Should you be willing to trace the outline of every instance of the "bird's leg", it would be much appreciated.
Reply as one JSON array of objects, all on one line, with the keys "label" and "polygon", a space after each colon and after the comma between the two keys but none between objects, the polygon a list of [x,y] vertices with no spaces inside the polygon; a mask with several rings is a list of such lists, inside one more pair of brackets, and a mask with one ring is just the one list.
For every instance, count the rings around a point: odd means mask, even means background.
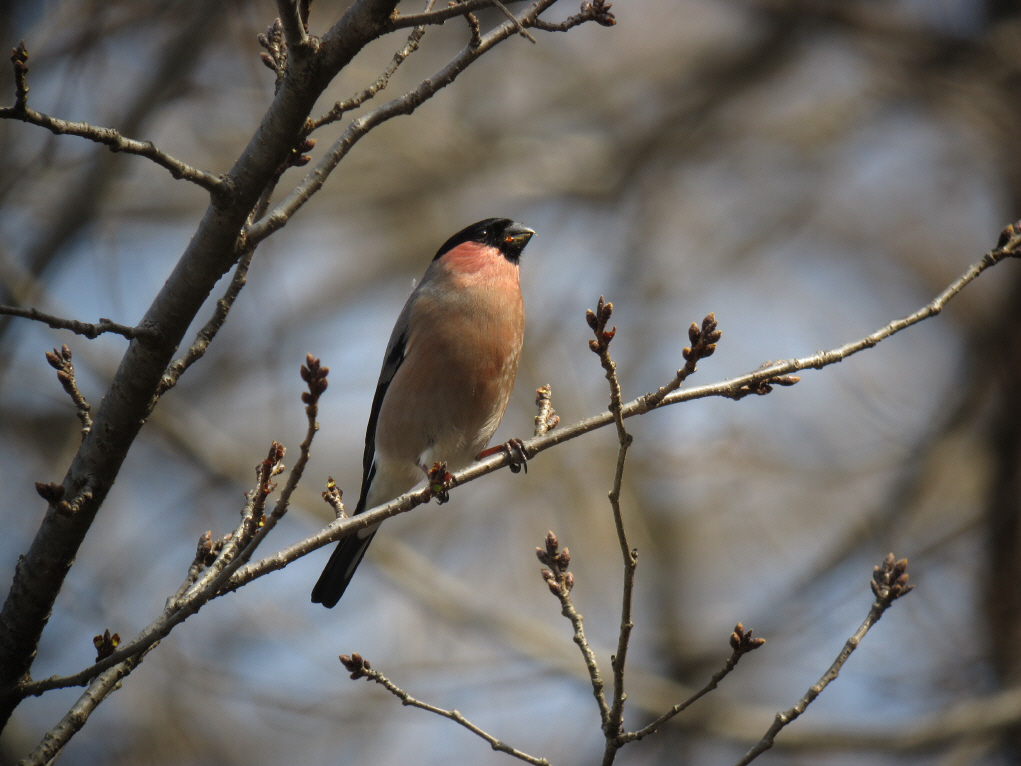
[{"label": "bird's leg", "polygon": [[502,452],[506,452],[510,460],[509,465],[510,470],[514,473],[519,473],[523,467],[527,474],[527,463],[528,455],[523,441],[519,438],[511,438],[505,443],[484,450],[476,456],[476,460],[480,460],[486,457]]}]

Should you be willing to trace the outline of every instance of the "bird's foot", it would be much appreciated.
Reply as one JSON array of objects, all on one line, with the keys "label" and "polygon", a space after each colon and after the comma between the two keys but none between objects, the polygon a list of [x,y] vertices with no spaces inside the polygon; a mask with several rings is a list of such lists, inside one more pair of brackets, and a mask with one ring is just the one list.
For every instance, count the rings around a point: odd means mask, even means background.
[{"label": "bird's foot", "polygon": [[443,504],[449,501],[449,489],[456,485],[453,475],[447,471],[446,462],[436,462],[431,469],[426,471],[429,489],[439,504]]},{"label": "bird's foot", "polygon": [[527,465],[528,455],[523,441],[519,438],[511,438],[506,443],[492,447],[482,451],[475,459],[480,460],[486,457],[503,452],[506,452],[509,458],[509,468],[514,473],[519,473],[523,468],[527,474]]}]

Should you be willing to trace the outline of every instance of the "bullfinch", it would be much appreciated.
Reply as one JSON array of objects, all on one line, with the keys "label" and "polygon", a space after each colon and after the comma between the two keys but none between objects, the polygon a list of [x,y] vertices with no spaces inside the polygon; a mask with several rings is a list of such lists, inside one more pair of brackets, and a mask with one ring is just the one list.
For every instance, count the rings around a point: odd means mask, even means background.
[{"label": "bullfinch", "polygon": [[[354,514],[389,502],[421,482],[435,462],[445,462],[451,472],[467,466],[486,447],[506,411],[517,371],[523,340],[525,316],[519,277],[519,256],[535,232],[506,218],[489,218],[461,230],[442,245],[398,317],[387,346],[366,431],[361,492]],[[312,602],[331,608],[339,601],[379,526],[374,525],[342,538],[312,592]]]}]

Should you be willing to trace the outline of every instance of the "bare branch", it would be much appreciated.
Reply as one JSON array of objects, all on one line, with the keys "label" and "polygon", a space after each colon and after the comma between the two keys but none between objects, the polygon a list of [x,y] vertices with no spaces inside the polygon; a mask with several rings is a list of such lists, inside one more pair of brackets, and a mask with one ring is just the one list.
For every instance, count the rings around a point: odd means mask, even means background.
[{"label": "bare branch", "polygon": [[73,366],[71,348],[65,343],[61,348],[46,353],[47,362],[57,371],[58,380],[71,398],[76,407],[76,413],[82,425],[82,439],[88,434],[92,427],[92,420],[90,414],[90,406],[84,396],[78,388]]},{"label": "bare branch", "polygon": [[627,451],[634,439],[624,428],[622,412],[622,396],[615,364],[609,353],[609,346],[616,333],[616,328],[606,330],[614,307],[601,296],[595,311],[589,310],[585,316],[596,337],[590,343],[590,349],[598,355],[610,388],[610,408],[617,431],[619,447],[612,489],[608,494],[624,565],[624,578],[622,592],[621,621],[616,652],[611,661],[614,674],[613,700],[608,717],[604,723],[606,742],[603,761],[604,766],[612,764],[619,746],[618,738],[622,731],[623,712],[626,696],[624,689],[626,659],[633,626],[632,607],[635,573],[637,565],[637,550],[629,547],[620,506],[620,493]]},{"label": "bare branch", "polygon": [[692,345],[684,348],[682,355],[685,360],[685,366],[678,371],[674,379],[670,383],[645,397],[648,406],[655,407],[670,393],[680,387],[684,381],[697,370],[697,362],[710,356],[716,351],[716,345],[722,336],[722,331],[717,330],[717,322],[714,313],[710,313],[703,320],[701,327],[693,322],[688,331],[689,339]]},{"label": "bare branch", "polygon": [[357,653],[350,655],[341,655],[340,660],[351,674],[351,679],[365,678],[382,686],[399,699],[403,705],[415,707],[436,714],[454,721],[489,743],[493,750],[503,752],[535,766],[550,766],[549,761],[543,758],[538,758],[518,750],[494,737],[468,720],[458,710],[446,710],[423,702],[414,698],[396,685],[379,672],[371,669],[369,661]]},{"label": "bare branch", "polygon": [[113,153],[121,152],[145,157],[169,171],[173,178],[187,180],[205,189],[214,196],[228,193],[229,186],[223,178],[193,167],[160,150],[150,141],[140,141],[124,137],[116,129],[94,126],[88,123],[68,121],[52,117],[32,109],[23,104],[12,107],[0,107],[0,118],[15,119],[44,128],[57,135],[75,135],[97,143],[105,144]]},{"label": "bare branch", "polygon": [[25,308],[12,306],[0,305],[0,315],[6,315],[29,319],[47,324],[50,328],[70,330],[76,334],[93,339],[104,333],[118,334],[128,339],[151,337],[153,333],[141,328],[122,325],[105,318],[101,318],[98,323],[89,323],[76,320],[63,318],[44,313],[34,308]]},{"label": "bare branch", "polygon": [[534,36],[527,31],[520,20],[499,0],[492,0],[494,6],[498,8],[516,27],[519,34],[527,39],[534,44],[537,42]]},{"label": "bare branch", "polygon": [[247,282],[247,275],[255,249],[250,249],[242,255],[236,266],[231,282],[224,294],[217,302],[213,315],[197,334],[195,340],[183,356],[175,360],[169,365],[160,382],[150,405],[150,412],[162,395],[175,386],[180,378],[189,367],[203,357],[210,343],[225,322],[234,302]]},{"label": "bare branch", "polygon": [[545,548],[535,548],[539,562],[550,568],[541,572],[552,594],[560,600],[563,615],[569,619],[574,630],[574,641],[581,651],[599,709],[602,729],[606,730],[610,714],[610,708],[604,692],[605,686],[595,655],[584,633],[583,618],[574,605],[570,595],[574,585],[574,574],[568,571],[570,556],[568,547],[559,552],[559,540],[552,530],[545,537]]},{"label": "bare branch", "polygon": [[783,712],[777,713],[773,723],[762,738],[735,766],[745,766],[773,746],[777,734],[786,726],[798,718],[829,684],[837,678],[841,669],[873,625],[875,625],[894,601],[910,592],[914,586],[908,584],[907,559],[897,560],[891,552],[881,564],[874,568],[871,586],[876,598],[865,620],[855,633],[849,638],[833,663],[823,676],[812,686],[795,706]]},{"label": "bare branch", "polygon": [[[656,408],[691,400],[719,396],[733,398],[735,394],[781,375],[810,368],[820,369],[839,362],[915,324],[938,314],[951,299],[986,269],[1021,252],[1021,222],[1009,226],[999,245],[970,267],[932,302],[912,315],[890,323],[869,336],[835,349],[781,363],[718,383],[676,391],[663,398]],[[233,591],[252,580],[279,569],[310,552],[391,517],[404,513],[428,501],[432,496],[429,487],[409,492],[388,503],[353,517],[339,519],[320,531],[238,571],[227,587]],[[531,456],[615,422],[614,414],[607,411],[524,442],[527,453]],[[455,473],[452,479],[459,486],[479,478],[515,461],[507,450],[502,450]],[[650,410],[644,395],[621,406],[621,419],[642,415]]]},{"label": "bare branch", "polygon": [[47,733],[37,747],[27,756],[18,763],[24,766],[45,766],[50,765],[70,740],[87,722],[91,715],[106,698],[121,685],[122,680],[139,665],[151,647],[136,656],[127,659],[97,676],[58,724]]},{"label": "bare branch", "polygon": [[[352,122],[341,136],[295,189],[269,214],[246,229],[247,242],[257,244],[285,225],[292,215],[306,203],[322,186],[339,163],[362,137],[379,125],[397,116],[411,114],[423,103],[433,97],[437,91],[449,85],[472,63],[494,47],[514,34],[516,26],[510,22],[506,22],[485,35],[477,45],[466,46],[452,61],[414,89],[382,105]],[[521,23],[527,24],[557,0],[536,0],[521,16]],[[458,15],[463,15],[465,8],[458,4]]]},{"label": "bare branch", "polygon": [[420,42],[425,32],[425,26],[420,26],[412,31],[404,47],[397,51],[390,63],[377,80],[358,94],[342,102],[336,102],[329,112],[320,118],[310,121],[307,132],[310,133],[326,125],[338,121],[344,114],[357,108],[387,86],[390,78],[407,58],[419,48]]},{"label": "bare branch", "polygon": [[395,14],[390,23],[392,30],[428,25],[440,25],[451,19],[485,8],[492,7],[496,4],[494,0],[464,0],[440,9],[416,14],[402,15]]},{"label": "bare branch", "polygon": [[649,735],[654,733],[663,725],[705,695],[716,689],[719,684],[736,666],[742,656],[747,653],[756,649],[765,643],[765,639],[759,638],[754,638],[752,629],[745,630],[742,624],[738,622],[730,638],[733,651],[723,667],[713,675],[708,683],[682,703],[677,704],[654,721],[640,730],[623,734],[616,739],[618,747],[631,742],[640,740]]},{"label": "bare branch", "polygon": [[602,26],[610,27],[616,24],[615,16],[610,12],[611,4],[602,0],[587,0],[582,4],[580,13],[572,16],[560,23],[556,24],[546,22],[540,19],[536,19],[530,24],[534,28],[551,32],[565,32],[585,22],[592,21]]}]

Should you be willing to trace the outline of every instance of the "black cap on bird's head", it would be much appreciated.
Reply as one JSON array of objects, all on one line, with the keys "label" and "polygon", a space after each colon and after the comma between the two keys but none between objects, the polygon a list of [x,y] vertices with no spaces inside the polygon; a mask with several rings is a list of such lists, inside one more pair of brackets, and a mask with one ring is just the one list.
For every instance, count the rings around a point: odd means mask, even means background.
[{"label": "black cap on bird's head", "polygon": [[459,245],[471,242],[477,242],[497,248],[511,261],[517,262],[525,246],[533,235],[534,231],[521,224],[506,218],[488,218],[467,227],[449,238],[438,251],[434,261]]}]

